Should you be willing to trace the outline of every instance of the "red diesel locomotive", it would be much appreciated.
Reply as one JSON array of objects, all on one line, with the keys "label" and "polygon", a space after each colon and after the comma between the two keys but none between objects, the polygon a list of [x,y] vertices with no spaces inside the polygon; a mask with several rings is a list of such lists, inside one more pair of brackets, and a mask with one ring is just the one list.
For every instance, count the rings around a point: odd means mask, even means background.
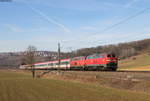
[{"label": "red diesel locomotive", "polygon": [[91,70],[109,70],[116,71],[116,70],[118,66],[118,58],[114,55],[116,54],[109,54],[103,53],[105,54],[97,54],[86,56],[76,57],[71,59],[70,64],[70,69],[76,69]]}]

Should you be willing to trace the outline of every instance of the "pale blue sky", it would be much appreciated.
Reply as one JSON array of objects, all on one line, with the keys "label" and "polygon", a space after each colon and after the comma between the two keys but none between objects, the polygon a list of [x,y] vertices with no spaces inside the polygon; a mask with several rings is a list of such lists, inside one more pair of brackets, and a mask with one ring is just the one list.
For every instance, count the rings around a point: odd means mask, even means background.
[{"label": "pale blue sky", "polygon": [[[98,46],[100,45],[113,44],[117,43],[143,39],[150,38],[150,8],[149,10],[150,0],[13,0],[13,2],[8,3],[0,2],[0,36],[1,34],[0,41],[0,52],[18,51],[22,51],[26,49],[28,45],[32,45],[36,46],[40,50],[49,50],[53,51],[57,50],[57,43],[61,41],[62,51],[69,51],[81,48]],[[104,29],[121,21],[145,9],[147,10],[141,14],[131,19],[126,21],[123,23],[108,30],[102,31]]]}]

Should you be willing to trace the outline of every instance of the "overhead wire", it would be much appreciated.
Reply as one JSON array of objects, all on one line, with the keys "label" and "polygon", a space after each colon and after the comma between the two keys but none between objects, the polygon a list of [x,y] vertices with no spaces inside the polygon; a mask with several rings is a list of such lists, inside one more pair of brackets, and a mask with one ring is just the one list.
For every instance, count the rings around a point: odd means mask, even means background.
[{"label": "overhead wire", "polygon": [[[83,39],[88,38],[93,38],[91,37],[96,36],[100,34],[101,33],[103,33],[110,30],[111,29],[112,29],[118,26],[123,24],[128,21],[144,13],[148,10],[150,10],[150,8],[145,8],[145,9],[138,11],[135,13],[131,15],[124,18],[121,18],[123,19],[118,22],[106,27],[100,31],[94,33],[90,33],[92,34],[83,38],[78,39],[78,40],[74,39],[76,40],[66,40],[64,41],[68,42],[71,41],[69,42],[76,41],[80,42],[79,41],[81,42],[85,42],[84,41]],[[99,41],[101,41],[101,40],[87,41],[86,39],[86,43],[95,43]],[[129,38],[131,37],[130,35]],[[81,41],[80,40],[81,39]]]}]

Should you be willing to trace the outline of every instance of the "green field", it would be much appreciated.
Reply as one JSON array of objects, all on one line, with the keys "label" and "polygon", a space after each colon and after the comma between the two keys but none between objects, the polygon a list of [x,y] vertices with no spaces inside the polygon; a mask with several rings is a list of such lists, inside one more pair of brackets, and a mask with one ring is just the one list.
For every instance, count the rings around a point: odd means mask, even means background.
[{"label": "green field", "polygon": [[94,84],[75,83],[70,81],[63,81],[48,79],[34,79],[29,75],[20,73],[4,71],[0,71],[0,101],[150,101],[150,95],[145,93],[128,91],[115,89],[111,88],[107,88],[102,86],[98,86]]},{"label": "green field", "polygon": [[124,69],[137,68],[147,68],[148,69],[149,68],[150,70],[150,55],[148,54],[144,54],[142,55],[141,55],[129,58],[130,59],[121,60],[119,63],[119,69]]}]

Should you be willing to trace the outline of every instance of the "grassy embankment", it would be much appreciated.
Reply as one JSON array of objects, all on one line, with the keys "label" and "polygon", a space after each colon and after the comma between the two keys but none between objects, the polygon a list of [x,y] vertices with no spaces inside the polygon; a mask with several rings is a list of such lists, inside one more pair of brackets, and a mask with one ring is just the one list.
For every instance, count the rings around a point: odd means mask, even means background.
[{"label": "grassy embankment", "polygon": [[97,86],[93,84],[74,83],[72,82],[67,81],[63,81],[48,79],[32,79],[30,75],[22,74],[23,73],[18,73],[7,71],[0,71],[0,101],[150,101],[150,95],[145,93],[141,93],[129,91],[119,90],[110,88],[106,88],[101,86]]},{"label": "grassy embankment", "polygon": [[122,69],[137,70],[149,70],[150,72],[150,55],[148,54],[142,54],[144,55],[140,55],[132,57],[131,58],[119,61],[119,69],[118,67],[119,70]]}]

